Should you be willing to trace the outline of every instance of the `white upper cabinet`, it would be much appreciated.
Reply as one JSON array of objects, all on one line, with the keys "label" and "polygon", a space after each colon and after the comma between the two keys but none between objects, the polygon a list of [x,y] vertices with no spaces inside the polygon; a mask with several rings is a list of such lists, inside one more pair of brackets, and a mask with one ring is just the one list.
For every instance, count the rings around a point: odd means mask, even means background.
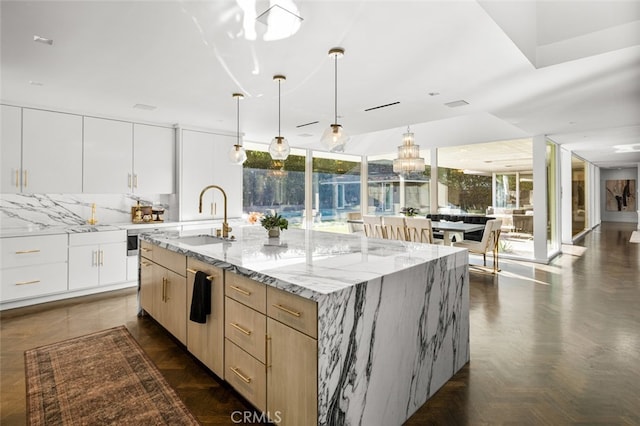
[{"label": "white upper cabinet", "polygon": [[82,189],[82,117],[77,115],[23,108],[22,156],[22,192],[37,193],[80,193]]},{"label": "white upper cabinet", "polygon": [[0,191],[3,193],[17,193],[21,191],[21,155],[22,133],[21,127],[22,113],[22,108],[5,105],[1,105],[0,116],[1,121],[0,146]]},{"label": "white upper cabinet", "polygon": [[84,117],[84,161],[83,192],[88,193],[129,193],[133,191],[134,179],[133,172],[133,123],[89,117]]},{"label": "white upper cabinet", "polygon": [[134,142],[133,147],[133,180],[134,192],[145,194],[169,194],[174,193],[175,177],[175,130],[171,128],[139,124],[134,124],[133,133]]},{"label": "white upper cabinet", "polygon": [[215,218],[223,218],[224,212],[224,201],[221,192],[215,189],[208,190],[203,197],[203,213],[198,213],[198,207],[199,195],[202,189],[209,185],[217,185],[224,189],[227,195],[228,217],[240,217],[242,213],[242,166],[234,165],[229,161],[227,153],[235,141],[234,137],[204,132],[188,130],[182,130],[182,150],[180,192],[180,220],[203,220]]}]

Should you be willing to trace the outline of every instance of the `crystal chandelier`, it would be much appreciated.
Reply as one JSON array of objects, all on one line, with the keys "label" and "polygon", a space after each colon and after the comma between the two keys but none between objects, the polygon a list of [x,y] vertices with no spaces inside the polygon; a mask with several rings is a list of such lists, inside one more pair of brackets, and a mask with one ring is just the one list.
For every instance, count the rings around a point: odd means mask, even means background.
[{"label": "crystal chandelier", "polygon": [[285,138],[281,136],[280,131],[280,102],[281,96],[280,92],[281,82],[287,79],[282,75],[275,75],[273,78],[274,81],[278,81],[278,135],[271,142],[269,146],[269,151],[271,156],[273,160],[286,160],[290,152],[290,147],[288,142]]},{"label": "crystal chandelier", "polygon": [[414,144],[414,135],[408,127],[407,132],[403,136],[403,144],[398,147],[398,158],[393,160],[393,169],[394,173],[403,174],[418,172],[424,172],[425,168],[425,159],[420,157],[419,146]]},{"label": "crystal chandelier", "polygon": [[340,124],[337,123],[337,60],[344,55],[344,49],[337,47],[329,50],[329,55],[334,57],[335,65],[335,83],[334,88],[335,102],[334,106],[335,118],[334,122],[323,134],[321,140],[322,144],[331,152],[343,152],[346,144],[349,139],[349,137]]},{"label": "crystal chandelier", "polygon": [[234,144],[229,152],[229,158],[232,163],[237,165],[241,165],[246,161],[247,157],[245,150],[241,142],[239,127],[239,103],[240,99],[244,98],[244,95],[240,93],[235,93],[232,95],[237,101],[237,139],[236,144]]}]

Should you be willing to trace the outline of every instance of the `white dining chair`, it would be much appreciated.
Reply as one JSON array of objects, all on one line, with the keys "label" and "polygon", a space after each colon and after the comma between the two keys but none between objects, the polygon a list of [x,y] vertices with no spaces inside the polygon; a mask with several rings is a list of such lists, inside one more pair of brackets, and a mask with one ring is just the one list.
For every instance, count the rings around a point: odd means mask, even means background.
[{"label": "white dining chair", "polygon": [[363,221],[365,236],[373,238],[386,238],[386,234],[384,229],[382,225],[382,221],[380,216],[367,215],[363,215],[362,219]]},{"label": "white dining chair", "polygon": [[493,273],[499,272],[498,257],[499,240],[502,226],[502,221],[498,219],[493,219],[486,222],[481,241],[463,240],[458,242],[454,242],[452,246],[456,247],[467,248],[470,253],[481,254],[483,255],[484,268],[486,266],[486,255],[488,252],[492,252],[493,258]]},{"label": "white dining chair", "polygon": [[443,245],[444,241],[440,239],[435,239],[433,235],[433,231],[431,219],[420,217],[407,217],[405,218],[408,240],[414,242]]},{"label": "white dining chair", "polygon": [[385,216],[381,218],[385,235],[385,238],[395,240],[408,241],[406,230],[405,217],[393,216]]}]

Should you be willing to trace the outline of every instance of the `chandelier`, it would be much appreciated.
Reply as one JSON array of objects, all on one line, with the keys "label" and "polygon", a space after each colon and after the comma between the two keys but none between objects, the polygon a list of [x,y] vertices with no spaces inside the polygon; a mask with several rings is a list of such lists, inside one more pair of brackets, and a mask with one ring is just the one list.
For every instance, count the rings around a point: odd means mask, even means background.
[{"label": "chandelier", "polygon": [[247,157],[245,150],[241,142],[239,127],[239,103],[240,99],[244,98],[244,95],[240,93],[235,93],[232,95],[237,101],[237,139],[236,144],[234,144],[229,152],[229,158],[232,163],[237,165],[241,165],[246,161]]},{"label": "chandelier", "polygon": [[398,158],[393,160],[393,173],[404,174],[418,172],[424,172],[425,168],[425,163],[424,158],[420,158],[419,145],[414,144],[414,136],[408,126],[407,131],[403,136],[403,144],[398,147]]}]

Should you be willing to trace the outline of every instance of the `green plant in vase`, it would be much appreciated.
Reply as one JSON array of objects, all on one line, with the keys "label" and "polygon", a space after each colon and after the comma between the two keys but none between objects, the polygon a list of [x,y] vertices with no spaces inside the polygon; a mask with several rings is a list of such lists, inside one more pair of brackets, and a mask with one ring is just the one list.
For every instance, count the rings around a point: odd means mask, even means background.
[{"label": "green plant in vase", "polygon": [[411,207],[403,207],[400,211],[401,213],[407,217],[411,217],[416,216],[419,214],[419,209]]},{"label": "green plant in vase", "polygon": [[264,215],[260,220],[261,225],[268,230],[269,237],[278,237],[281,230],[288,229],[288,220],[277,213],[271,212]]}]

